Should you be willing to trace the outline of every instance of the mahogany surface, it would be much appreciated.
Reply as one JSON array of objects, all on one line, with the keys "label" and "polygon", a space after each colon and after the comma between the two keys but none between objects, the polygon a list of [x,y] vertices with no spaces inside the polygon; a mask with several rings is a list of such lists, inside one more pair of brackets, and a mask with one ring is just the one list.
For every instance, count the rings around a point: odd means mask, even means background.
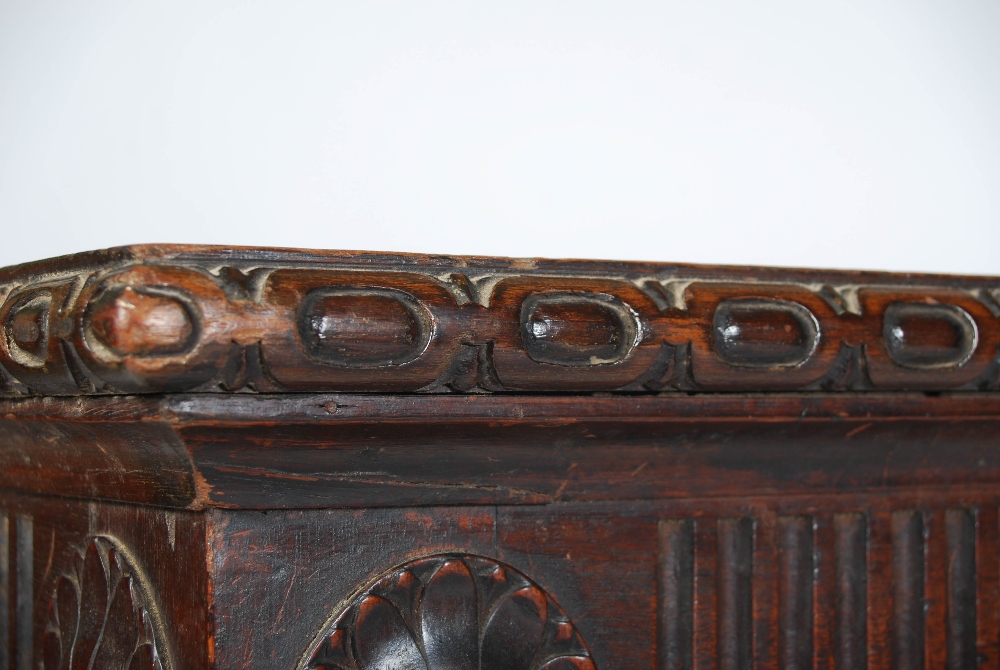
[{"label": "mahogany surface", "polygon": [[1000,278],[177,246],[139,246],[88,253],[0,270],[0,670],[107,668],[178,670],[273,668],[536,670],[732,668],[1000,668]]}]

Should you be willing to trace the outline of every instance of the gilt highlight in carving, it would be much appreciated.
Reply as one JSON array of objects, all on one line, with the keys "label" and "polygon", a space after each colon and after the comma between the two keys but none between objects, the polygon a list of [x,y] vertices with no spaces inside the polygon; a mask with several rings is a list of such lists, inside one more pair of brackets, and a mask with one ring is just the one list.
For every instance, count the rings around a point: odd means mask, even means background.
[{"label": "gilt highlight in carving", "polygon": [[95,537],[74,553],[71,568],[59,578],[50,603],[48,624],[45,631],[39,670],[113,669],[130,670],[172,670],[162,642],[158,639],[154,608],[136,569],[122,551],[107,537]]},{"label": "gilt highlight in carving", "polygon": [[513,568],[489,559],[469,556],[436,556],[410,562],[384,577],[351,601],[344,611],[322,633],[299,670],[362,670],[389,668],[400,670],[594,670],[595,666],[584,643],[564,612],[543,590]]}]

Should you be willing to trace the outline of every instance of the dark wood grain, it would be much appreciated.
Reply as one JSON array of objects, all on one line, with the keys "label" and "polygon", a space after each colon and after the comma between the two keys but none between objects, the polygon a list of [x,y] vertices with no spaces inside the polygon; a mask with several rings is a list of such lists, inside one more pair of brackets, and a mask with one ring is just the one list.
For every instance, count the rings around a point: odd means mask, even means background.
[{"label": "dark wood grain", "polygon": [[923,589],[923,649],[924,667],[948,667],[949,649],[953,642],[952,631],[949,622],[952,611],[952,603],[949,595],[952,590],[952,581],[949,566],[951,549],[948,536],[947,510],[932,510],[923,513],[924,557],[924,575],[942,573],[949,575],[946,580],[924,580]]},{"label": "dark wood grain", "polygon": [[696,519],[696,528],[695,625],[694,633],[695,661],[694,667],[700,670],[717,667],[719,648],[718,629],[718,609],[719,595],[717,590],[718,558],[718,538],[717,525],[713,518]]},{"label": "dark wood grain", "polygon": [[893,669],[895,639],[893,627],[894,621],[894,557],[891,528],[892,513],[887,506],[866,515],[869,523],[868,536],[868,574],[866,580],[868,591],[865,596],[867,627],[865,638],[868,644],[867,651],[868,669],[873,670],[889,670]]},{"label": "dark wood grain", "polygon": [[566,614],[542,589],[514,568],[486,558],[462,554],[445,554],[416,559],[388,573],[350,602],[320,634],[302,667],[312,669],[333,666],[357,670],[403,666],[409,668],[471,670],[534,670],[567,667],[595,670],[589,652]]},{"label": "dark wood grain", "polygon": [[209,544],[213,590],[215,669],[268,667],[295,668],[309,658],[306,652],[353,596],[399,566],[417,557],[453,551],[482,556],[495,555],[495,511],[488,508],[419,509],[287,512],[211,512]]},{"label": "dark wood grain", "polygon": [[812,518],[813,542],[814,580],[812,591],[812,630],[813,652],[812,667],[818,670],[832,670],[845,665],[838,661],[837,646],[841,626],[839,623],[836,536],[834,529],[834,517],[826,515],[814,515]]},{"label": "dark wood grain", "polygon": [[526,504],[561,501],[732,495],[835,491],[889,490],[898,486],[947,487],[954,485],[992,487],[1000,480],[1000,456],[994,447],[998,421],[933,423],[897,421],[854,423],[840,421],[774,423],[765,432],[752,420],[743,422],[622,425],[581,421],[559,426],[472,424],[394,425],[390,423],[334,426],[196,426],[179,430],[214,504],[247,507],[290,507],[433,504]]},{"label": "dark wood grain", "polygon": [[694,524],[692,519],[680,520],[665,520],[660,522],[657,573],[658,667],[664,670],[690,670],[693,666],[693,644],[694,560]]},{"label": "dark wood grain", "polygon": [[[867,592],[869,579],[868,558],[867,523],[865,515],[856,512],[836,514],[833,519],[834,544],[831,549],[833,554],[826,562],[835,564],[835,626],[832,637],[834,662],[833,666],[839,670],[864,668],[866,664],[868,608]],[[884,580],[885,575],[876,573],[875,579]]]},{"label": "dark wood grain", "polygon": [[977,664],[976,645],[976,572],[975,555],[976,523],[974,510],[960,509],[949,509],[945,513],[947,552],[947,622],[946,659],[949,670],[972,667]]},{"label": "dark wood grain", "polygon": [[[208,651],[208,576],[205,566],[205,530],[203,514],[53,498],[43,498],[5,493],[0,504],[1,512],[16,523],[10,549],[14,557],[11,620],[13,631],[10,648],[11,668],[45,669],[86,667],[89,658],[99,667],[158,668],[162,670],[205,668]],[[152,653],[154,637],[158,646],[155,664]],[[75,648],[72,664],[69,652]]]},{"label": "dark wood grain", "polygon": [[924,575],[925,563],[924,520],[920,511],[902,510],[892,513],[891,520],[893,570],[893,617],[892,621],[893,667],[902,670],[918,670],[924,666],[925,604],[925,584]]},{"label": "dark wood grain", "polygon": [[147,580],[124,548],[108,537],[96,536],[78,549],[68,568],[57,581],[50,605],[49,619],[43,640],[41,653],[44,668],[74,668],[86,663],[99,667],[121,666],[138,670],[159,670],[173,667],[172,650],[168,645],[163,625]]},{"label": "dark wood grain", "polygon": [[758,502],[751,508],[752,522],[752,556],[750,592],[752,624],[752,662],[762,670],[777,669],[782,661],[782,639],[786,635],[781,623],[788,602],[783,599],[781,587],[783,543],[780,536],[779,517],[774,509]]},{"label": "dark wood grain", "polygon": [[[191,619],[194,612],[211,613],[211,654],[217,668],[295,667],[352,595],[408,561],[431,555],[478,555],[508,564],[545,590],[575,625],[597,667],[654,667],[659,659],[677,659],[674,667],[713,667],[751,658],[757,668],[771,662],[759,655],[760,621],[773,621],[781,657],[816,667],[862,667],[865,654],[890,666],[924,650],[913,631],[913,617],[923,617],[922,590],[947,593],[954,622],[949,625],[945,654],[968,654],[969,632],[983,623],[970,614],[969,588],[993,580],[971,559],[972,546],[997,545],[1000,527],[973,526],[973,510],[996,510],[995,493],[901,490],[891,493],[802,494],[753,498],[703,497],[656,501],[582,502],[531,506],[363,510],[215,511],[208,513],[148,512],[135,508],[8,496],[4,515],[21,519],[30,508],[33,528],[33,589],[44,606],[57,587],[90,537],[114,537],[142,569],[159,604],[166,642],[176,654],[194,654]],[[834,647],[803,644],[803,631],[816,630],[817,609],[804,604],[812,578],[820,579],[819,590],[837,594],[831,624]],[[918,566],[925,536],[914,518],[947,520],[952,530],[928,536],[957,553],[951,568],[926,572]],[[756,569],[768,552],[763,536],[776,527],[777,597],[759,600],[769,573]],[[810,529],[832,527],[835,570],[809,571],[813,546],[828,546]],[[178,589],[177,570],[194,570],[207,564],[210,588],[188,576]],[[865,560],[865,517],[874,519],[869,564]],[[44,649],[46,613],[33,643]],[[671,647],[657,657],[657,639],[672,639]],[[865,634],[866,609],[870,624],[888,635]],[[659,616],[688,611],[678,623]],[[199,611],[198,598],[211,599]]]},{"label": "dark wood grain", "polygon": [[[632,505],[595,504],[514,508],[498,508],[497,513],[497,557],[528,574],[557,601],[571,619],[588,647],[597,667],[654,667],[657,661],[656,642],[659,627],[656,617],[658,606],[655,589],[659,520],[673,518],[668,514],[659,517],[652,509],[633,509]],[[694,625],[695,649],[700,651],[698,614],[696,610]],[[701,595],[695,590],[695,609]],[[612,611],[616,613],[611,618],[600,613]],[[711,530],[713,539],[717,531],[713,523]],[[694,667],[699,667],[696,654]]]},{"label": "dark wood grain", "polygon": [[6,395],[197,392],[350,391],[384,392],[615,391],[630,392],[954,389],[997,390],[1000,379],[1000,279],[854,273],[589,262],[402,256],[213,248],[133,247],[25,265],[0,272],[0,378]]},{"label": "dark wood grain", "polygon": [[781,633],[780,649],[781,667],[796,670],[813,667],[813,651],[814,539],[812,518],[803,516],[785,516],[778,519],[780,538],[779,542],[781,555],[780,610],[779,629]]},{"label": "dark wood grain", "polygon": [[15,664],[17,670],[31,670],[35,656],[34,616],[35,600],[34,577],[34,520],[32,514],[24,513],[18,515],[16,519],[15,567],[16,585],[15,616],[16,625]]},{"label": "dark wood grain", "polygon": [[420,668],[428,670],[632,670],[1000,668],[1000,279],[807,270],[150,245],[94,252],[0,270],[0,670],[202,670]]},{"label": "dark wood grain", "polygon": [[186,507],[195,502],[196,484],[190,459],[172,427],[151,422],[77,421],[0,419],[3,440],[0,444],[0,486],[8,489],[85,498],[106,499],[174,507]]},{"label": "dark wood grain", "polygon": [[[341,395],[312,398],[238,397],[211,419],[210,406],[184,399],[139,402],[106,400],[85,412],[73,399],[9,401],[3,410],[9,430],[0,445],[0,485],[11,489],[196,509],[207,506],[300,507],[428,504],[516,504],[561,500],[739,494],[749,486],[759,493],[823,490],[840,491],[901,486],[992,486],[1000,477],[994,442],[1000,403],[979,395],[895,399],[880,395],[865,403],[852,395],[760,398],[700,397],[550,399],[539,397],[443,398],[435,419],[432,398],[407,399]],[[528,459],[532,468],[517,467]]]},{"label": "dark wood grain", "polygon": [[743,517],[721,519],[718,523],[718,554],[719,558],[717,596],[718,600],[718,624],[719,664],[720,670],[735,670],[749,666],[752,658],[752,631],[751,579],[753,572],[753,520]]},{"label": "dark wood grain", "polygon": [[976,616],[977,624],[976,651],[980,666],[983,670],[995,670],[1000,667],[1000,532],[994,533],[1000,526],[997,507],[989,505],[979,506],[976,533]]},{"label": "dark wood grain", "polygon": [[10,653],[12,648],[10,641],[11,613],[10,560],[10,523],[8,515],[0,511],[0,670],[10,670]]}]

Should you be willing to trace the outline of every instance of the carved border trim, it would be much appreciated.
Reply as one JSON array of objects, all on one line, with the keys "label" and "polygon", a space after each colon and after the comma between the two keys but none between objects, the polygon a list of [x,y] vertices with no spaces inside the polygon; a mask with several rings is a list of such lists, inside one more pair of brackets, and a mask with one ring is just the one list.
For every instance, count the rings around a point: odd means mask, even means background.
[{"label": "carved border trim", "polygon": [[768,280],[676,275],[673,271],[632,273],[626,264],[607,264],[607,272],[566,273],[533,270],[379,266],[363,269],[335,262],[221,265],[205,260],[128,262],[103,268],[26,273],[0,289],[0,395],[80,395],[191,392],[369,392],[384,393],[619,392],[625,393],[952,390],[1000,390],[1000,289],[987,277],[978,288],[967,278],[912,284],[893,276],[864,284],[839,284],[817,271],[812,282],[774,281],[775,270],[761,271]]}]

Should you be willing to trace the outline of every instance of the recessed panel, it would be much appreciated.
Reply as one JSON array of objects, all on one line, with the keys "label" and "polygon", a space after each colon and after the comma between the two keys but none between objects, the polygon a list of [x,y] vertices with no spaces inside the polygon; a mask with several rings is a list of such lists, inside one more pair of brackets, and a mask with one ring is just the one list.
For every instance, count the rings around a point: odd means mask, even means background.
[{"label": "recessed panel", "polygon": [[624,359],[635,345],[638,328],[635,317],[621,301],[609,295],[560,292],[556,293],[531,295],[523,303],[521,313],[521,334],[527,354],[535,361],[567,366],[582,366],[612,364]]},{"label": "recessed panel", "polygon": [[349,287],[344,288],[319,289],[307,296],[298,314],[298,326],[301,337],[310,355],[325,362],[346,367],[374,367],[399,365],[417,358],[427,346],[430,335],[430,314],[411,297],[399,290]]},{"label": "recessed panel", "polygon": [[975,323],[967,312],[956,306],[943,304],[895,303],[887,307],[884,318],[883,333],[890,356],[895,362],[906,367],[926,369],[956,367],[964,364],[975,351],[978,335]]},{"label": "recessed panel", "polygon": [[819,327],[815,318],[809,310],[795,302],[773,299],[731,299],[720,303],[715,312],[713,331],[715,349],[721,359],[731,365],[742,367],[787,367],[800,365],[810,358],[819,341]]}]

